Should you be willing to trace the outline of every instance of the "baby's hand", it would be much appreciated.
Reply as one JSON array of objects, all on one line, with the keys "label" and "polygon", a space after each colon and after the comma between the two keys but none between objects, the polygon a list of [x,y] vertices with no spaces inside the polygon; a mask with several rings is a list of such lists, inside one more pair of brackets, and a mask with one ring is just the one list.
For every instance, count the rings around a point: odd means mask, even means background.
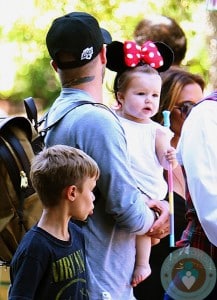
[{"label": "baby's hand", "polygon": [[151,238],[151,244],[152,246],[156,245],[160,243],[160,239],[155,238]]},{"label": "baby's hand", "polygon": [[165,154],[165,157],[168,162],[168,163],[172,164],[173,169],[174,168],[176,167],[178,163],[176,157],[176,149],[174,147],[170,147],[172,148],[169,148]]}]

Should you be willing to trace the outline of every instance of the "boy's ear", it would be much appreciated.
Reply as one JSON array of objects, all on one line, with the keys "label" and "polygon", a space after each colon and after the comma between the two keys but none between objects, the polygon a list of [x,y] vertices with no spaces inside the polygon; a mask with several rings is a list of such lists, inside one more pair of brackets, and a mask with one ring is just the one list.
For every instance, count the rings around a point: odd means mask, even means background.
[{"label": "boy's ear", "polygon": [[77,191],[77,187],[74,185],[72,185],[65,188],[65,194],[66,198],[72,201],[74,201],[74,200],[76,196]]}]

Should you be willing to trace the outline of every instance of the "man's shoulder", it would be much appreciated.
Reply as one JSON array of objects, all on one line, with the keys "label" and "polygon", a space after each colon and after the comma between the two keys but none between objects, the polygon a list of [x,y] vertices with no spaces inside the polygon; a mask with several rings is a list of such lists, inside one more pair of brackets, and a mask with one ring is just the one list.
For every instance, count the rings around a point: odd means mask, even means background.
[{"label": "man's shoulder", "polygon": [[[74,114],[74,117],[78,119],[84,118],[86,122],[94,120],[97,124],[97,122],[101,122],[101,125],[103,125],[103,122],[113,122],[117,123],[116,122],[120,123],[119,119],[118,118],[114,112],[107,106],[101,103],[95,102],[91,102],[93,103],[88,103],[84,105],[82,105],[76,108],[76,114]],[[73,112],[74,111],[70,112],[70,115],[73,116]]]}]

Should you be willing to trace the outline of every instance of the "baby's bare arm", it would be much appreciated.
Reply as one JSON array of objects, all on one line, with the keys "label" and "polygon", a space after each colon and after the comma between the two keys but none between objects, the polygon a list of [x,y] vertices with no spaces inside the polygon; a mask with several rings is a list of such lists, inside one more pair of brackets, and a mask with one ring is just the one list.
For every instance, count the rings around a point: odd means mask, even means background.
[{"label": "baby's bare arm", "polygon": [[157,130],[156,133],[156,139],[155,143],[156,149],[156,154],[158,158],[159,162],[163,168],[167,170],[169,169],[169,165],[171,164],[173,169],[177,166],[178,163],[176,159],[176,152],[175,148],[171,146],[169,137],[168,136],[165,132],[161,130]]}]

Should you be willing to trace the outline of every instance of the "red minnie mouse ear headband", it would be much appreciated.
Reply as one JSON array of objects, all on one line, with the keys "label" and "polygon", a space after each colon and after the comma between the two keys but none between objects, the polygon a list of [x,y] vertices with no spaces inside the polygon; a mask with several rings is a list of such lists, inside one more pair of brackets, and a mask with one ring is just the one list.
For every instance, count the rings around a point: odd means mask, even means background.
[{"label": "red minnie mouse ear headband", "polygon": [[107,45],[107,63],[106,67],[109,69],[118,73],[125,71],[127,68],[134,67],[139,66],[137,65],[147,64],[154,68],[159,72],[165,71],[172,65],[174,57],[173,50],[172,52],[171,48],[162,42],[155,42],[149,41],[145,42],[142,46],[137,45],[134,41],[127,41],[123,43],[118,41],[114,41]]}]

